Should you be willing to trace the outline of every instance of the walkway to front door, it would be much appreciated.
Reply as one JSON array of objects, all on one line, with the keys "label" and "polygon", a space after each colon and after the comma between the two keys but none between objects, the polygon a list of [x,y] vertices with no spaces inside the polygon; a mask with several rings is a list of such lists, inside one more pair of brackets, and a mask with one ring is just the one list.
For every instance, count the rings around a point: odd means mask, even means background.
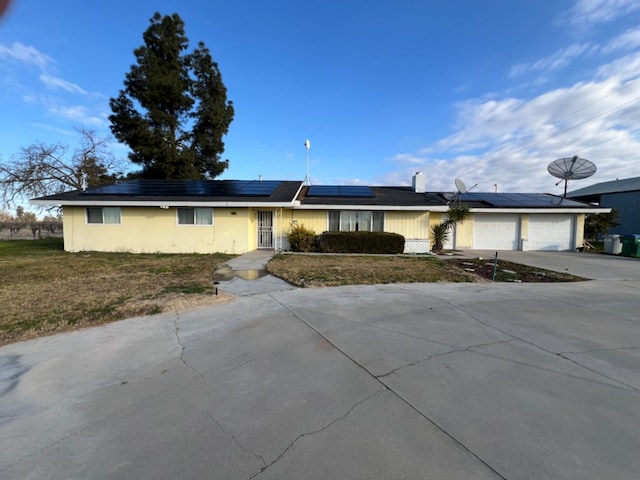
[{"label": "walkway to front door", "polygon": [[258,229],[258,249],[274,249],[273,240],[273,211],[258,211],[258,223],[257,221]]}]

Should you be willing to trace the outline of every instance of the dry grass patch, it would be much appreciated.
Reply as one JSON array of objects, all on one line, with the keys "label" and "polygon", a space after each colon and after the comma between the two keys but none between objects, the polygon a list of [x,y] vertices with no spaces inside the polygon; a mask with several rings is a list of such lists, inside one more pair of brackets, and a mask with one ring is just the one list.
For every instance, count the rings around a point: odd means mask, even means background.
[{"label": "dry grass patch", "polygon": [[373,256],[359,255],[319,255],[287,254],[274,256],[267,266],[267,270],[272,274],[294,285],[310,287],[371,284],[426,282],[472,282],[475,278],[462,270],[434,257]]},{"label": "dry grass patch", "polygon": [[35,337],[39,335],[104,323],[134,316],[153,314],[169,310],[176,310],[224,301],[224,297],[215,297],[211,276],[218,266],[228,260],[232,256],[220,254],[209,255],[100,253],[96,252],[68,253],[63,251],[60,238],[40,241],[0,241],[0,331],[0,344]]}]

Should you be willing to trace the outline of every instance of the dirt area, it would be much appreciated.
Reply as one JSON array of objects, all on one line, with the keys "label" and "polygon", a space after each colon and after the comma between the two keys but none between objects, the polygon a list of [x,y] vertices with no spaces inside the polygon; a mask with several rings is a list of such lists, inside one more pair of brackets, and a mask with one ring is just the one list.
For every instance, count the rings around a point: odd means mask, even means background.
[{"label": "dirt area", "polygon": [[[588,279],[568,274],[550,271],[510,262],[498,259],[495,278],[495,282],[536,283],[568,282],[583,281]],[[494,273],[494,258],[488,258],[481,259],[477,258],[450,258],[445,261],[454,265],[484,280],[492,281]]]},{"label": "dirt area", "polygon": [[180,312],[227,303],[235,297],[230,294],[218,291],[218,295],[206,294],[168,294],[163,297],[152,300],[141,300],[132,302],[137,306],[146,310],[146,307],[157,307],[163,312]]}]

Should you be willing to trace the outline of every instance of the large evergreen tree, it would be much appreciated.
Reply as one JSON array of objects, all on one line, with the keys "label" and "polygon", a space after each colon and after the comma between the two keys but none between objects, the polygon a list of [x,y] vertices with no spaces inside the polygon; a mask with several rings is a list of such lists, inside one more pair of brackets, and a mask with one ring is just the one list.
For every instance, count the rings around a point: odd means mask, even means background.
[{"label": "large evergreen tree", "polygon": [[218,67],[206,46],[201,41],[193,52],[188,53],[189,41],[185,34],[184,23],[178,14],[163,16],[157,13],[151,18],[149,27],[143,34],[144,45],[134,50],[136,62],[125,76],[124,87],[116,98],[110,98],[110,105],[113,113],[110,117],[111,130],[116,138],[130,147],[131,151],[129,157],[132,162],[142,165],[142,177],[160,179],[199,179],[214,178],[222,173],[228,166],[228,160],[221,160],[220,156],[224,151],[223,137],[227,132],[234,115],[233,103],[227,100],[226,91]]}]

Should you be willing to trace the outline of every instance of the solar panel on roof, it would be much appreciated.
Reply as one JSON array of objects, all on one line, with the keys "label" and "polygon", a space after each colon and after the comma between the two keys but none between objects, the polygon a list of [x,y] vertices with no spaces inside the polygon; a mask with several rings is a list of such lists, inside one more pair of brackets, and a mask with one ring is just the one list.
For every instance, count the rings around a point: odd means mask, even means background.
[{"label": "solar panel on roof", "polygon": [[239,187],[239,195],[258,196],[267,196],[271,195],[280,184],[280,181],[251,181]]},{"label": "solar panel on roof", "polygon": [[312,197],[342,197],[365,198],[372,198],[376,196],[368,186],[354,186],[320,185],[311,185],[307,193],[307,196]]},{"label": "solar panel on roof", "polygon": [[92,189],[81,193],[85,195],[146,196],[179,197],[190,197],[194,196],[215,197],[260,196],[271,196],[281,183],[280,181],[250,181],[228,180],[137,180],[129,182],[104,186]]},{"label": "solar panel on roof", "polygon": [[489,197],[484,197],[486,198],[497,207],[501,207],[505,208],[512,207],[516,208],[529,206],[524,199],[517,194],[503,193],[505,194],[492,194],[495,196],[493,198]]},{"label": "solar panel on roof", "polygon": [[547,194],[537,193],[501,193],[475,192],[462,194],[460,199],[467,202],[480,201],[498,208],[537,208],[560,207],[581,207],[585,204],[571,200]]}]

